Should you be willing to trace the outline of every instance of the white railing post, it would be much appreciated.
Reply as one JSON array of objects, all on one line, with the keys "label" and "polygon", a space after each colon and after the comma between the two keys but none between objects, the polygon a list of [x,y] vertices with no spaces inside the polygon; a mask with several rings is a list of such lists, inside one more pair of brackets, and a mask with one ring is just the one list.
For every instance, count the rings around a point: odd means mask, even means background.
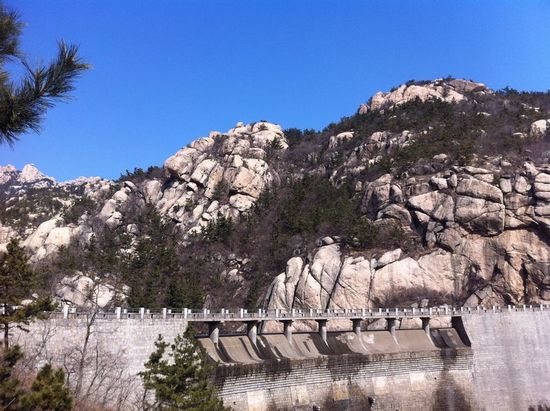
[{"label": "white railing post", "polygon": [[145,309],[146,308],[141,307],[139,310],[140,318],[143,319],[144,319]]},{"label": "white railing post", "polygon": [[240,308],[240,318],[244,318],[244,309],[242,308]]},{"label": "white railing post", "polygon": [[187,320],[188,316],[187,308],[184,308],[183,311],[183,316],[185,320],[186,318]]},{"label": "white railing post", "polygon": [[203,316],[205,320],[207,317],[208,311],[205,307],[203,310]]},{"label": "white railing post", "polygon": [[116,307],[115,309],[116,319],[119,320],[121,319],[121,307]]},{"label": "white railing post", "polygon": [[167,308],[162,308],[162,318],[165,319],[167,318]]},{"label": "white railing post", "polygon": [[64,319],[68,319],[69,308],[68,304],[64,304],[63,307],[63,317]]}]

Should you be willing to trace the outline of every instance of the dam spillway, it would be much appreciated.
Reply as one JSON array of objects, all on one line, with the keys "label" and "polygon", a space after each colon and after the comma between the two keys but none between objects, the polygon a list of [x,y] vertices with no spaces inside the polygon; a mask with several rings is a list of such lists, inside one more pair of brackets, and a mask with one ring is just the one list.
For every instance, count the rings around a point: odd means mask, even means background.
[{"label": "dam spillway", "polygon": [[[210,357],[220,363],[215,373],[215,382],[226,405],[236,410],[312,410],[314,406],[324,410],[527,410],[546,410],[550,401],[550,306],[539,306],[467,309],[397,310],[345,310],[334,312],[247,313],[243,311],[217,313],[165,310],[154,312],[143,309],[136,311],[118,309],[113,312],[99,313],[95,316],[90,342],[99,347],[125,368],[127,376],[135,378],[152,351],[156,337],[161,334],[169,341],[184,331],[190,322],[205,323],[209,332],[197,338]],[[12,341],[20,344],[25,352],[35,352],[45,360],[61,366],[67,352],[81,344],[89,324],[89,313],[66,310],[29,325],[29,333],[15,331]],[[289,321],[307,321],[314,326],[317,319],[318,331],[299,332],[283,325]],[[262,331],[261,320],[283,323],[282,332],[275,333]],[[240,324],[239,334],[225,334],[229,324]],[[387,325],[371,330],[370,322]],[[336,325],[344,331],[332,331],[332,323]],[[120,385],[118,380],[109,384]]]},{"label": "dam spillway", "polygon": [[219,335],[215,344],[208,335],[197,338],[212,359],[220,364],[217,370],[216,381],[226,404],[238,410],[293,409],[297,410],[326,409],[342,410],[391,409],[469,409],[471,400],[467,393],[471,382],[472,352],[468,338],[464,339],[461,317],[454,317],[449,327],[429,329],[428,321],[421,322],[425,327],[418,329],[395,329],[394,318],[389,318],[387,330],[362,330],[354,325],[353,331],[319,332],[301,332],[291,334],[273,333],[258,335],[255,345],[247,335]]}]

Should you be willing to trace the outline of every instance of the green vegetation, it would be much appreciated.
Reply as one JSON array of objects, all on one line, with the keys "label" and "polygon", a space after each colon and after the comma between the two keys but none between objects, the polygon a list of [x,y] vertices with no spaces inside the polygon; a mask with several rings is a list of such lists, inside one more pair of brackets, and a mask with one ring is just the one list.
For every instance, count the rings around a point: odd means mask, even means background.
[{"label": "green vegetation", "polygon": [[62,215],[64,219],[67,224],[74,223],[74,224],[78,223],[79,218],[86,213],[92,213],[97,209],[97,205],[94,201],[87,197],[83,196],[84,197],[77,198],[72,206],[64,210]]},{"label": "green vegetation", "polygon": [[22,196],[8,198],[0,194],[0,223],[16,228],[19,232],[23,232],[30,224],[36,226],[45,221],[50,219],[63,210],[64,206],[60,199],[66,199],[70,197],[70,193],[68,193],[62,189],[42,188],[28,188]]},{"label": "green vegetation", "polygon": [[214,242],[227,243],[233,231],[234,226],[231,218],[227,218],[222,216],[215,220],[211,220],[207,226],[201,234],[201,238],[208,242]]},{"label": "green vegetation", "polygon": [[229,185],[225,179],[221,179],[217,184],[214,189],[214,192],[212,198],[213,201],[218,201],[223,203],[228,201],[230,188]]},{"label": "green vegetation", "polygon": [[119,177],[118,182],[130,181],[134,183],[138,183],[148,179],[161,178],[163,177],[163,168],[156,166],[151,166],[146,170],[137,167],[131,172],[127,170]]},{"label": "green vegetation", "polygon": [[73,398],[68,388],[64,382],[65,378],[64,373],[61,369],[55,369],[49,364],[44,365],[39,371],[31,385],[30,388],[25,388],[24,384],[15,376],[16,363],[24,356],[19,346],[15,346],[6,350],[1,354],[0,361],[0,406],[2,409],[19,411],[34,410],[42,410],[63,411],[73,409]]},{"label": "green vegetation", "polygon": [[[65,99],[73,89],[74,80],[89,67],[79,59],[77,47],[60,42],[58,54],[55,60],[47,66],[43,65],[33,68],[29,64],[19,46],[23,25],[15,11],[9,10],[0,2],[0,143],[12,144],[18,140],[20,135],[30,130],[38,131],[44,114],[57,101]],[[16,84],[10,74],[5,70],[5,63],[10,60],[19,62],[27,71],[20,84]]]},{"label": "green vegetation", "polygon": [[23,328],[22,326],[28,324],[33,319],[38,317],[45,311],[53,309],[53,306],[49,298],[37,298],[37,295],[33,296],[33,292],[36,288],[36,278],[35,274],[28,265],[28,258],[25,254],[23,248],[19,246],[18,241],[13,238],[7,246],[7,253],[0,256],[0,306],[2,309],[0,316],[0,324],[3,329],[3,344],[6,351],[9,347],[9,340],[10,330],[14,327]]},{"label": "green vegetation", "polygon": [[[192,336],[192,332],[188,330],[185,336],[178,335],[172,344],[166,343],[160,335],[155,343],[156,349],[145,364],[145,371],[140,373],[145,389],[154,392],[154,402],[150,402],[146,394],[143,408],[150,410],[182,410],[205,411],[222,411],[226,410],[209,381],[214,367],[207,363],[204,350],[198,345]],[[168,353],[167,348],[171,349]]]}]

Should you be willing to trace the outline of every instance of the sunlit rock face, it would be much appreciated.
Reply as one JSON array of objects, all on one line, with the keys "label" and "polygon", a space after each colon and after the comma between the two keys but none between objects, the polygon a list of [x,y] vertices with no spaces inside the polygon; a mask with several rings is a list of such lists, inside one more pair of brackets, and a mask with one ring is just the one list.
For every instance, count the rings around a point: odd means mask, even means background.
[{"label": "sunlit rock face", "polygon": [[460,79],[448,80],[437,80],[429,82],[410,83],[404,84],[389,92],[378,92],[371,98],[369,102],[360,106],[359,111],[362,115],[370,110],[378,110],[395,106],[419,99],[420,101],[435,100],[440,100],[445,102],[454,103],[469,99],[467,96],[473,93],[484,93],[490,91],[484,84]]},{"label": "sunlit rock face", "polygon": [[369,259],[359,255],[347,255],[344,247],[336,243],[321,246],[311,252],[308,258],[293,257],[289,259],[286,271],[275,278],[266,296],[266,306],[271,309],[314,308],[374,308],[393,300],[396,294],[413,290],[429,295],[438,295],[449,301],[465,301],[466,306],[520,304],[527,300],[533,303],[547,303],[550,299],[550,251],[545,234],[550,227],[550,197],[545,194],[550,191],[550,170],[547,166],[537,167],[529,162],[499,180],[495,176],[501,172],[500,165],[487,163],[486,168],[466,166],[462,167],[453,166],[441,172],[403,180],[386,174],[367,184],[364,190],[362,208],[375,221],[395,221],[405,230],[418,229],[426,246],[421,254],[408,255],[398,248]]},{"label": "sunlit rock face", "polygon": [[[476,305],[542,303],[550,301],[550,260],[547,236],[550,232],[550,150],[545,150],[550,127],[550,110],[522,102],[506,130],[506,144],[537,143],[536,152],[513,156],[496,153],[476,153],[460,162],[447,151],[433,153],[403,167],[396,167],[394,154],[416,148],[420,139],[440,138],[429,119],[409,128],[406,120],[415,113],[401,112],[402,107],[417,110],[421,104],[454,108],[464,116],[469,109],[476,138],[483,138],[501,113],[490,109],[499,103],[507,114],[512,102],[481,83],[457,79],[441,79],[427,82],[408,82],[389,92],[375,94],[358,112],[371,115],[349,117],[311,138],[302,134],[299,142],[279,125],[264,121],[248,124],[240,122],[226,132],[213,131],[173,153],[161,167],[114,181],[92,176],[59,183],[29,164],[19,171],[11,165],[0,167],[0,193],[3,203],[0,224],[0,253],[12,238],[19,238],[34,266],[49,262],[72,246],[83,250],[107,232],[126,238],[126,245],[116,251],[121,255],[133,256],[139,239],[149,235],[139,216],[153,208],[164,222],[171,224],[179,247],[187,247],[217,222],[229,219],[236,224],[253,211],[265,190],[307,176],[318,176],[339,187],[348,187],[362,217],[377,227],[396,227],[401,235],[414,237],[414,247],[382,243],[362,248],[353,247],[339,234],[324,235],[288,253],[273,272],[244,271],[266,256],[235,255],[233,250],[205,243],[201,245],[204,260],[224,261],[225,266],[209,274],[235,286],[242,305],[252,286],[253,278],[268,278],[257,293],[257,305],[267,308],[366,308],[407,302],[409,298],[429,304],[457,304]],[[225,306],[222,302],[206,298],[206,306]],[[83,273],[88,278],[104,277],[108,273]],[[72,278],[74,274],[62,272],[56,278]],[[386,166],[381,172],[372,173],[382,164]],[[461,141],[452,140],[447,146],[455,146]],[[247,238],[253,245],[259,238]],[[403,118],[393,118],[398,111]]]}]

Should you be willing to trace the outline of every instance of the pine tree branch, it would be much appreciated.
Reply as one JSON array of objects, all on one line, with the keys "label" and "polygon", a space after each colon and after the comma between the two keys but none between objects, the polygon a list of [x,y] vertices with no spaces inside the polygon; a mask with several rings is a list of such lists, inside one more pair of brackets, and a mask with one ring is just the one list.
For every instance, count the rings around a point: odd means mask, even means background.
[{"label": "pine tree branch", "polygon": [[38,132],[46,110],[52,107],[55,101],[68,99],[68,95],[74,88],[74,80],[90,67],[78,57],[78,47],[74,45],[67,45],[61,41],[56,59],[47,66],[41,66],[33,70],[27,62],[22,62],[27,69],[28,73],[21,85],[17,87],[10,83],[4,85],[0,90],[0,144],[5,143],[11,145],[19,139],[19,135],[29,130]]}]

